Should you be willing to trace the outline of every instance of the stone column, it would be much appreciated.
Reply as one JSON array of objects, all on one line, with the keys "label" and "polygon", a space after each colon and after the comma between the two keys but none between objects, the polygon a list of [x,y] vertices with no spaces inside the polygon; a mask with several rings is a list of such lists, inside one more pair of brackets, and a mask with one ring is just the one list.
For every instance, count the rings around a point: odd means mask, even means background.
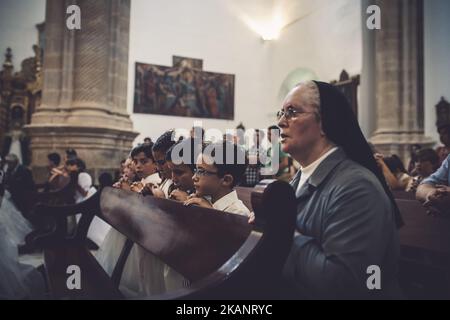
[{"label": "stone column", "polygon": [[424,52],[423,41],[423,0],[378,0],[374,2],[381,8],[381,30],[376,30],[375,40],[376,60],[376,128],[370,141],[382,152],[388,154],[398,154],[406,164],[409,159],[409,147],[414,144],[420,144],[427,147],[432,145],[433,141],[424,135],[424,78],[423,74],[424,66],[423,56]]},{"label": "stone column", "polygon": [[[42,179],[47,161],[46,157],[49,152],[56,151],[63,155],[65,149],[73,147],[86,162],[88,169],[96,176],[102,171],[111,171],[119,168],[119,164],[129,151],[137,134],[133,131],[132,124],[126,109],[127,93],[128,59],[130,12],[130,0],[47,0],[45,34],[45,47],[43,69],[44,84],[42,102],[33,115],[31,123],[26,129],[31,137],[32,167],[36,178]],[[67,6],[77,4],[81,10],[81,30],[69,30],[66,26]]]}]

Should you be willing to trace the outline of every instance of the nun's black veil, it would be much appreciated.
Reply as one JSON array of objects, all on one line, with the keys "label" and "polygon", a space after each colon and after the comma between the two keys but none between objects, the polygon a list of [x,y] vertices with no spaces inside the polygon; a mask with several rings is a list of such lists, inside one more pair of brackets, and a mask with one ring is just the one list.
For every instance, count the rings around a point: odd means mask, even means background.
[{"label": "nun's black veil", "polygon": [[392,203],[394,210],[394,216],[397,227],[403,226],[403,221],[393,196],[389,188],[381,171],[377,165],[370,147],[363,134],[360,128],[357,120],[346,98],[340,91],[330,84],[322,82],[314,81],[318,87],[320,95],[320,111],[323,131],[331,141],[342,148],[349,158],[370,170],[378,179]]}]

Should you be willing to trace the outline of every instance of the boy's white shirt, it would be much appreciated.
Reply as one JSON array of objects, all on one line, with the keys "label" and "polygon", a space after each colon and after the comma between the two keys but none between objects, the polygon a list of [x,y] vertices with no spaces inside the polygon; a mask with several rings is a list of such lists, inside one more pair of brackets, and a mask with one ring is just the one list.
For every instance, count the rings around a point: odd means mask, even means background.
[{"label": "boy's white shirt", "polygon": [[250,215],[250,211],[238,197],[237,193],[234,189],[233,191],[224,196],[216,201],[212,205],[214,209],[227,212],[241,215],[249,217]]},{"label": "boy's white shirt", "polygon": [[144,178],[140,181],[145,185],[151,183],[155,185],[159,185],[161,183],[161,179],[158,173],[157,172],[155,173],[150,175],[145,178]]},{"label": "boy's white shirt", "polygon": [[160,184],[160,188],[163,192],[166,198],[169,198],[169,190],[173,182],[171,179],[166,179]]}]

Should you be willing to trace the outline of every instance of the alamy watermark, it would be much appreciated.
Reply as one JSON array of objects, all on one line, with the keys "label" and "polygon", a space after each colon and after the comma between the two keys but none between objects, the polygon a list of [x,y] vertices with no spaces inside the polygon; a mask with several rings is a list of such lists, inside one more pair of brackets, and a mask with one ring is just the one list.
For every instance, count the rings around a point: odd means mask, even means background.
[{"label": "alamy watermark", "polygon": [[66,272],[69,276],[66,281],[66,287],[70,290],[81,290],[81,270],[79,266],[77,265],[70,265],[69,267],[68,265]]},{"label": "alamy watermark", "polygon": [[381,270],[379,266],[377,265],[371,265],[367,267],[366,273],[370,275],[367,279],[366,284],[367,288],[370,290],[381,290]]},{"label": "alamy watermark", "polygon": [[69,5],[66,10],[66,14],[67,14],[71,15],[66,19],[66,25],[69,30],[80,30],[81,28],[81,10],[79,6],[75,5]]},{"label": "alamy watermark", "polygon": [[366,23],[366,25],[369,30],[375,30],[373,29],[380,30],[381,28],[381,10],[379,6],[375,5],[371,5],[366,9],[366,13],[371,15],[367,18]]}]

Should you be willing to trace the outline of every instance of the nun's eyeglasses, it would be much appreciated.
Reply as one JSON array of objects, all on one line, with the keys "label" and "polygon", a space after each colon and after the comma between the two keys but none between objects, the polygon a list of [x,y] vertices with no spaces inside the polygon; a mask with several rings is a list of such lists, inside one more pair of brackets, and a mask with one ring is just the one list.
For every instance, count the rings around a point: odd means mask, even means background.
[{"label": "nun's eyeglasses", "polygon": [[282,110],[278,111],[276,116],[278,121],[280,121],[283,117],[284,116],[286,120],[289,120],[295,117],[300,116],[306,114],[314,114],[317,112],[308,112],[304,111],[296,110],[292,108],[288,108],[286,111]]}]

